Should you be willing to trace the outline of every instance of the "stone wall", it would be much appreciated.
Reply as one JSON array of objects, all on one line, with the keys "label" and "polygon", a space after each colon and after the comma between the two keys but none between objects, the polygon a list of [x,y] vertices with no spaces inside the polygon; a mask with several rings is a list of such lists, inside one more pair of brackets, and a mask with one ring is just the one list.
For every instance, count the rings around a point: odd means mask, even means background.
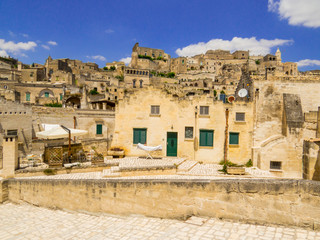
[{"label": "stone wall", "polygon": [[213,181],[197,180],[190,181],[186,180],[138,180],[134,181],[130,180],[85,180],[25,180],[11,179],[7,181],[9,193],[8,200],[15,203],[26,202],[43,207],[65,209],[76,211],[103,212],[114,214],[141,214],[156,217],[185,219],[192,215],[206,216],[260,224],[278,224],[320,229],[320,182],[301,180],[236,180],[226,179]]},{"label": "stone wall", "polygon": [[0,203],[2,203],[8,199],[8,186],[7,181],[4,180],[0,180]]}]

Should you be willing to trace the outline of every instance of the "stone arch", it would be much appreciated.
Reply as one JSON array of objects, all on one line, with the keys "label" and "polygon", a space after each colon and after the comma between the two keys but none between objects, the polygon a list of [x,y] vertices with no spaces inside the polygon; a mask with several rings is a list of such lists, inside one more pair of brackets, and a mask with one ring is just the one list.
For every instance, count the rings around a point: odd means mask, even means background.
[{"label": "stone arch", "polygon": [[52,90],[48,89],[44,89],[40,91],[39,96],[40,97],[45,97],[46,93],[49,93],[49,98],[51,94],[52,97],[54,97],[54,94]]},{"label": "stone arch", "polygon": [[80,108],[81,106],[81,99],[78,97],[71,97],[67,99],[65,103],[66,106],[69,106],[74,108],[77,107],[75,108]]}]

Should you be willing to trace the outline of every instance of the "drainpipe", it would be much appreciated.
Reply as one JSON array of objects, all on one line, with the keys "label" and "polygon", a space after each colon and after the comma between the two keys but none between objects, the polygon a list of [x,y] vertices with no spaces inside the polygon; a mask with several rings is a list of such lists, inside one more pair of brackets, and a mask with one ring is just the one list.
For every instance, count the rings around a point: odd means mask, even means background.
[{"label": "drainpipe", "polygon": [[196,138],[197,134],[197,118],[198,110],[198,106],[195,106],[195,123],[194,138],[194,159],[195,161],[195,157],[197,149],[197,144],[196,146],[197,142],[197,136]]},{"label": "drainpipe", "polygon": [[229,112],[228,107],[225,112],[226,120],[225,135],[225,139],[224,154],[224,161],[225,165],[227,163],[228,147],[228,122]]},{"label": "drainpipe", "polygon": [[[73,117],[74,123],[74,129],[76,129],[76,116]],[[74,135],[74,142],[76,142],[76,137]]]}]

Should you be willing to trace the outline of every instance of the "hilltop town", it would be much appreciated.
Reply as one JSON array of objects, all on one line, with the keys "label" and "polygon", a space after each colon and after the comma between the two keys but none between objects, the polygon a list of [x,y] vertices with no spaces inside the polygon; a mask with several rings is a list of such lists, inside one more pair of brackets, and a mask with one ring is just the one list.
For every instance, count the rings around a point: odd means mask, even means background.
[{"label": "hilltop town", "polygon": [[26,160],[31,155],[43,156],[50,145],[41,139],[37,138],[36,133],[44,130],[43,124],[60,124],[72,128],[87,130],[89,134],[71,140],[82,144],[84,152],[73,154],[74,158],[94,150],[97,155],[105,157],[118,155],[113,150],[120,149],[125,156],[141,156],[141,151],[135,146],[139,143],[149,146],[161,145],[163,149],[155,154],[159,157],[179,157],[205,163],[218,163],[225,159],[236,164],[244,164],[250,162],[259,169],[269,171],[278,177],[311,179],[320,180],[319,148],[320,126],[320,73],[316,71],[299,72],[295,62],[283,62],[279,48],[274,54],[262,56],[252,56],[249,51],[241,51],[209,50],[204,54],[188,57],[171,58],[164,50],[144,47],[137,43],[133,46],[131,61],[127,67],[123,62],[111,62],[101,69],[97,64],[68,58],[60,59],[53,59],[49,56],[44,63],[25,64],[13,58],[0,57],[0,145],[8,135],[17,137],[19,159]]}]

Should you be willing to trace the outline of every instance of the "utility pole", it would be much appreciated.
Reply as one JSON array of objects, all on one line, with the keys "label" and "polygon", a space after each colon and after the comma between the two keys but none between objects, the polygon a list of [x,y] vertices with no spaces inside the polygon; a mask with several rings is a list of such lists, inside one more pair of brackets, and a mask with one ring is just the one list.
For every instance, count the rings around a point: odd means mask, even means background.
[{"label": "utility pole", "polygon": [[227,162],[228,148],[228,122],[229,112],[228,107],[225,112],[226,120],[225,135],[225,139],[224,154],[224,164],[228,163]]}]

